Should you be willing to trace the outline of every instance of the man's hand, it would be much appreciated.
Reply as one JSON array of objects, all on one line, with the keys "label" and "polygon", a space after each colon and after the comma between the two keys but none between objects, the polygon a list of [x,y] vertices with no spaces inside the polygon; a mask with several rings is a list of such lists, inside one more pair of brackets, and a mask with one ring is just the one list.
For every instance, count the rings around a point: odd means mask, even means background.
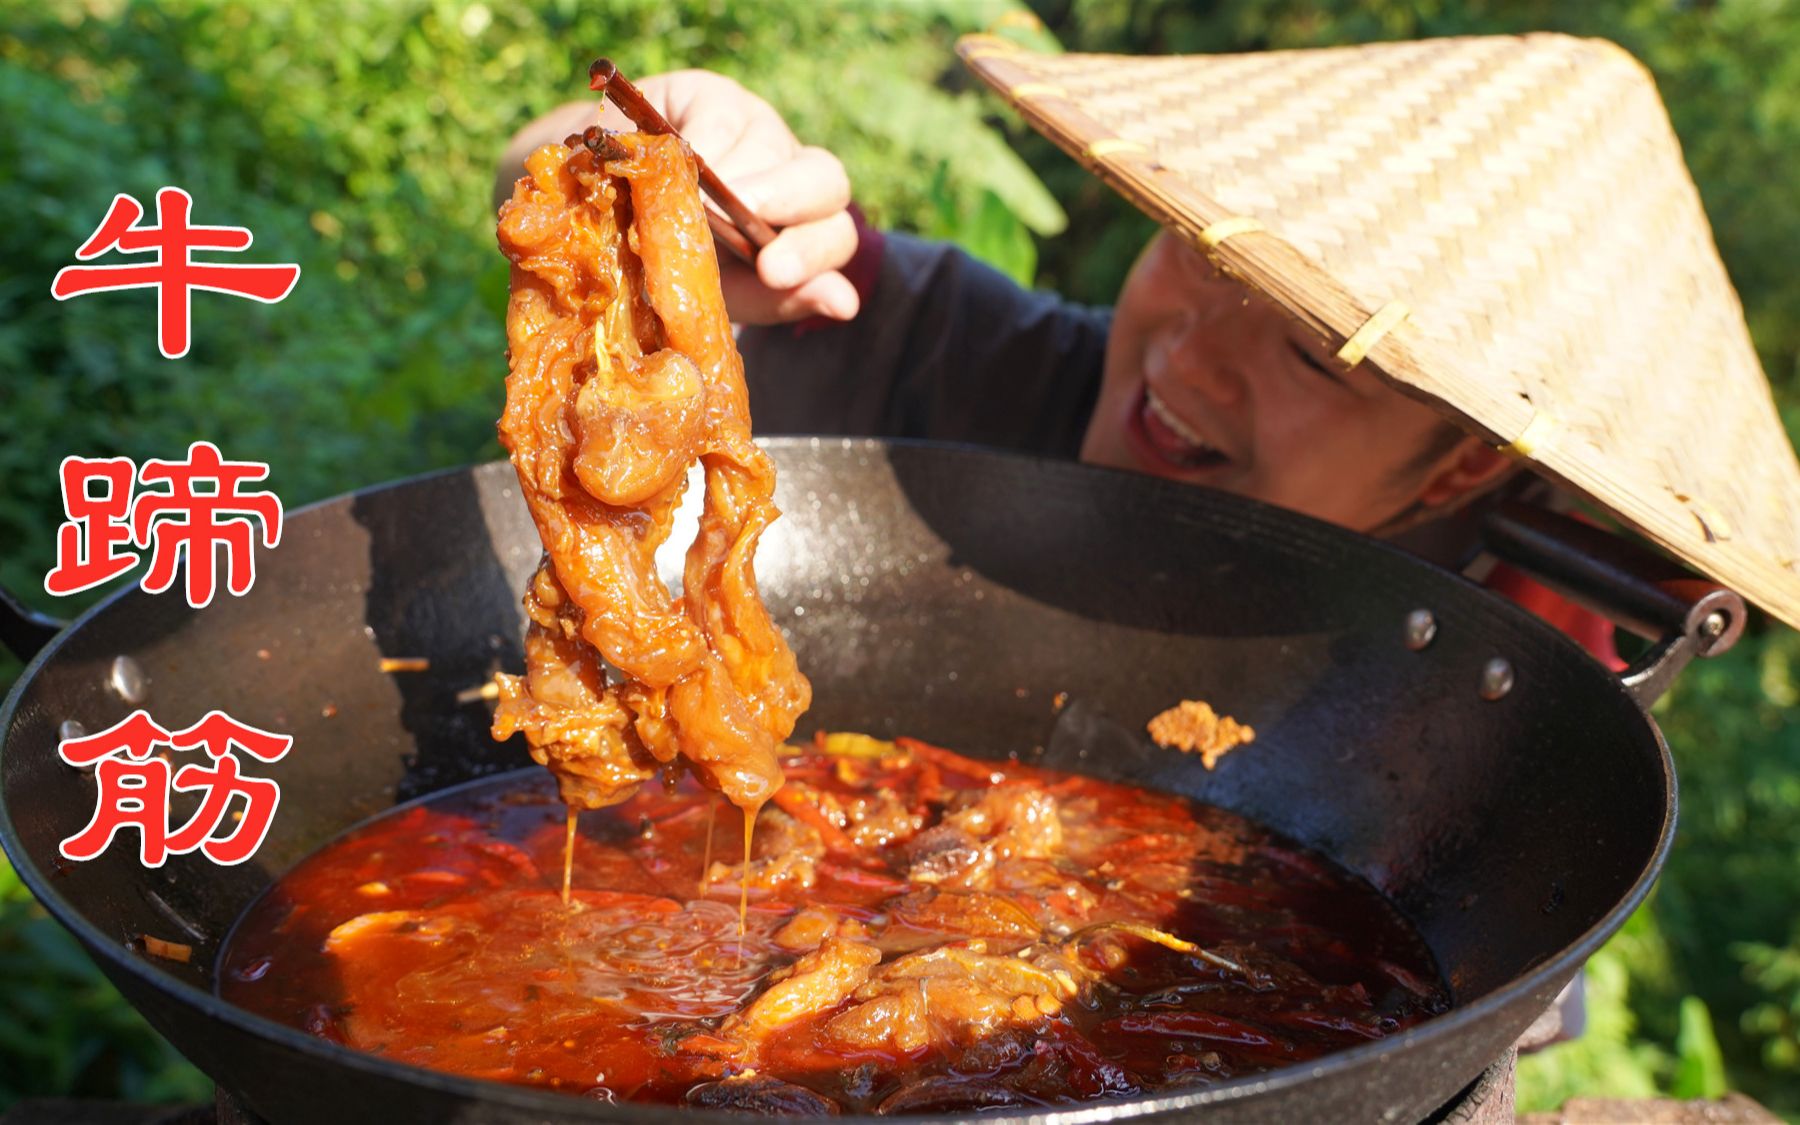
[{"label": "man's hand", "polygon": [[[757,324],[782,323],[817,314],[847,320],[859,310],[858,294],[840,270],[856,250],[857,235],[846,208],[850,199],[849,181],[841,162],[825,149],[801,144],[772,106],[731,79],[698,69],[650,77],[636,83],[645,96],[756,214],[780,230],[778,237],[759,253],[754,270],[726,252],[719,256],[725,298],[734,322]],[[581,131],[596,121],[594,102],[569,103],[539,118],[515,135],[502,160],[497,196],[506,199],[527,155],[539,146]],[[598,122],[608,129],[630,131],[636,127],[608,102]]]}]

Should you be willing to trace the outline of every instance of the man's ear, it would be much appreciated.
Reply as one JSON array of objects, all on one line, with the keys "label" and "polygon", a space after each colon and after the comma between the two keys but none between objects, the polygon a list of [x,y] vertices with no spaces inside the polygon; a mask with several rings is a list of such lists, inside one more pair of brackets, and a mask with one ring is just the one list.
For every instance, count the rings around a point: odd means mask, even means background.
[{"label": "man's ear", "polygon": [[1469,435],[1435,467],[1417,502],[1426,509],[1433,509],[1454,504],[1464,497],[1480,491],[1503,476],[1518,463],[1513,458],[1493,448],[1478,438]]}]

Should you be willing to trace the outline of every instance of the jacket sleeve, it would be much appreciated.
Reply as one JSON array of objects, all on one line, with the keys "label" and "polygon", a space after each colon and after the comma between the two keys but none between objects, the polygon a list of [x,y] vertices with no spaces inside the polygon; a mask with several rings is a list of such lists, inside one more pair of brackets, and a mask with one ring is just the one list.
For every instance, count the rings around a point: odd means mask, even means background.
[{"label": "jacket sleeve", "polygon": [[1075,456],[1097,394],[1110,312],[1071,304],[1047,292],[1027,290],[952,246],[889,233],[881,237],[881,257],[859,315],[851,322],[746,328],[739,335],[758,432],[925,438],[979,444],[1059,456]]}]

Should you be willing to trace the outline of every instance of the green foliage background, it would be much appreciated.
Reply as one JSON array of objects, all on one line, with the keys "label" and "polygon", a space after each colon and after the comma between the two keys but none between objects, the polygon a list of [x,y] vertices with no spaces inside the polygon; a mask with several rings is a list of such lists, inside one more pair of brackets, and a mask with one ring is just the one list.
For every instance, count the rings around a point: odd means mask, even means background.
[{"label": "green foliage background", "polygon": [[[802,136],[839,152],[877,223],[957,240],[1011,273],[1098,303],[1110,299],[1150,225],[976,90],[949,53],[956,34],[984,28],[1015,5],[1006,0],[553,0],[505,5],[427,0],[0,2],[0,374],[0,580],[57,613],[40,592],[60,514],[53,468],[65,454],[167,456],[201,436],[273,464],[271,483],[291,506],[380,480],[499,455],[491,427],[499,406],[505,269],[492,244],[492,162],[513,129],[573,94],[591,56],[604,50],[635,75],[695,64],[734,75],[781,107]],[[1657,896],[1591,964],[1589,1035],[1527,1062],[1520,1091],[1527,1105],[1553,1105],[1569,1094],[1703,1094],[1739,1087],[1789,1116],[1800,1113],[1800,636],[1764,626],[1724,657],[1691,669],[1657,712],[1680,762],[1682,832]],[[1038,13],[1067,49],[1148,52],[1251,50],[1459,33],[1556,29],[1615,38],[1658,76],[1791,431],[1800,428],[1800,207],[1800,5],[1790,0],[1362,0],[1037,0]],[[21,1096],[63,1093],[150,1100],[203,1098],[207,1085],[134,1015],[0,864],[0,1107]],[[180,363],[156,355],[149,293],[50,301],[47,286],[121,190],[145,199],[172,182],[195,196],[195,222],[250,226],[259,257],[303,265],[295,294],[273,308],[204,294],[195,302],[194,350]]]}]

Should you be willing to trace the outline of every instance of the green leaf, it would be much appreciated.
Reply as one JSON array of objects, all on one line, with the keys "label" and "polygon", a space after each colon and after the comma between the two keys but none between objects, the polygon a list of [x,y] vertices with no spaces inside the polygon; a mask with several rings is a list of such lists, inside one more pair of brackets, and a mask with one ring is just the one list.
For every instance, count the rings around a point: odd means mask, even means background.
[{"label": "green leaf", "polygon": [[1683,1099],[1716,1099],[1722,1097],[1728,1088],[1723,1060],[1707,1005],[1697,996],[1690,995],[1683,998],[1680,1005],[1679,1028],[1676,1041],[1677,1060],[1675,1080],[1671,1092],[1675,1097]]},{"label": "green leaf", "polygon": [[974,210],[954,237],[969,253],[993,266],[1023,286],[1029,287],[1035,275],[1037,256],[1036,247],[1026,227],[1012,212],[1001,198],[991,190],[983,189]]}]

